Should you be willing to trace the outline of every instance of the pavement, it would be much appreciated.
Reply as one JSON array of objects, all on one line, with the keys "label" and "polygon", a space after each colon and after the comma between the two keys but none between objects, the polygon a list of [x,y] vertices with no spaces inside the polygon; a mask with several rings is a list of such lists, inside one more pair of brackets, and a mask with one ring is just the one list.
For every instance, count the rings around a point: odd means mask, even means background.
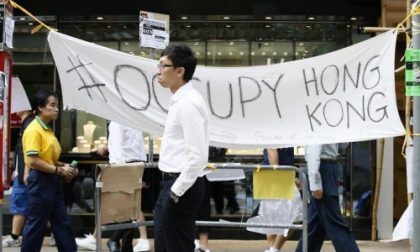
[{"label": "pavement", "polygon": [[[266,248],[266,242],[263,240],[211,240],[209,241],[211,252],[263,252]],[[409,240],[403,240],[405,241],[391,242],[381,241],[377,242],[371,241],[357,241],[360,251],[365,252],[372,252],[376,251],[385,252],[390,252],[411,251],[411,246]],[[298,241],[288,241],[282,249],[281,252],[291,252],[295,250]],[[326,241],[322,249],[322,252],[331,252],[335,251],[335,250],[330,241]],[[57,247],[48,247],[48,239],[46,239],[43,247],[41,251],[44,252],[48,252],[57,251]],[[20,251],[20,248],[3,248],[3,252],[11,252]],[[105,238],[102,243],[103,248],[102,251],[108,251]],[[150,239],[151,244],[153,244],[153,240]],[[77,251],[88,251],[80,249]]]}]

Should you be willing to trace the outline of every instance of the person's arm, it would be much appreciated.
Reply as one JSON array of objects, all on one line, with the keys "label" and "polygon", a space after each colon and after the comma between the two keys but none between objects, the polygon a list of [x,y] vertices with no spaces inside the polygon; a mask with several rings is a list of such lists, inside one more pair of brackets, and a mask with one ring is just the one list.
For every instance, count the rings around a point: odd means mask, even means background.
[{"label": "person's arm", "polygon": [[54,164],[50,164],[41,158],[40,159],[39,155],[41,148],[41,144],[43,140],[40,134],[35,131],[25,131],[22,139],[23,149],[25,153],[24,154],[26,157],[25,161],[25,165],[32,169],[36,169],[43,172],[55,174],[65,177],[71,177],[77,175],[77,170],[74,169],[67,164],[61,167],[59,163]]},{"label": "person's arm", "polygon": [[123,127],[115,122],[111,122],[108,128],[109,132],[108,137],[108,143],[107,147],[110,160],[110,162],[117,164],[124,164],[125,162],[122,157],[121,154],[123,148],[124,138],[124,134]]},{"label": "person's arm", "polygon": [[322,184],[322,179],[319,171],[320,163],[320,158],[322,145],[311,145],[306,147],[305,152],[308,170],[309,180],[310,189],[314,198],[318,199],[322,198],[322,190],[323,192]]},{"label": "person's arm", "polygon": [[197,178],[202,172],[207,162],[207,155],[209,146],[208,143],[208,121],[207,114],[204,109],[194,104],[188,104],[188,106],[184,106],[182,110],[179,111],[179,120],[183,130],[184,139],[186,147],[186,165],[181,172],[180,176],[176,180],[170,190],[177,196],[180,197],[193,185]]},{"label": "person's arm", "polygon": [[77,170],[69,166],[69,164],[65,164],[64,166],[60,166],[58,163],[55,165],[50,164],[38,156],[36,155],[28,155],[27,158],[27,165],[33,169],[36,169],[43,172],[48,173],[56,174],[63,177],[72,177],[76,175],[77,175]]}]

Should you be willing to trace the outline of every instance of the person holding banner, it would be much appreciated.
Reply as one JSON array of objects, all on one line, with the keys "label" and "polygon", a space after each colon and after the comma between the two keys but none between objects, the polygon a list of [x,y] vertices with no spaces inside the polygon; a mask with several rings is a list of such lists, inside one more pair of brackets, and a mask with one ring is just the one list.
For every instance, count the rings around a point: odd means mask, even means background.
[{"label": "person holding banner", "polygon": [[[346,144],[325,144],[321,145],[310,145],[305,148],[305,157],[307,162],[309,179],[309,185],[311,193],[311,200],[308,209],[308,251],[314,252],[321,251],[322,246],[326,236],[331,239],[336,251],[347,252],[358,252],[359,249],[351,232],[348,228],[347,224],[342,215],[340,209],[339,201],[338,180],[339,168],[337,162],[337,158],[339,154],[339,149],[345,149]],[[296,252],[302,252],[302,237],[297,246]]]},{"label": "person holding banner", "polygon": [[48,221],[50,222],[51,228],[55,238],[58,250],[64,252],[76,252],[77,248],[72,230],[70,224],[70,220],[64,202],[61,177],[68,180],[77,175],[78,170],[58,161],[61,151],[60,145],[51,128],[48,124],[57,119],[59,110],[58,96],[55,93],[41,90],[36,93],[32,104],[35,111],[36,117],[27,127],[23,135],[22,142],[25,164],[30,170],[26,179],[27,183],[29,211],[26,224],[24,228],[21,252],[36,252],[41,250]]},{"label": "person holding banner", "polygon": [[204,195],[204,183],[203,172],[207,164],[209,143],[208,123],[209,117],[206,104],[199,92],[195,90],[191,82],[197,63],[191,48],[183,45],[169,47],[162,51],[158,66],[157,80],[165,88],[169,88],[173,95],[170,99],[168,114],[166,120],[160,149],[159,168],[162,173],[162,179],[160,183],[160,192],[155,206],[154,219],[154,243],[156,252],[194,252],[194,236],[196,216]]}]

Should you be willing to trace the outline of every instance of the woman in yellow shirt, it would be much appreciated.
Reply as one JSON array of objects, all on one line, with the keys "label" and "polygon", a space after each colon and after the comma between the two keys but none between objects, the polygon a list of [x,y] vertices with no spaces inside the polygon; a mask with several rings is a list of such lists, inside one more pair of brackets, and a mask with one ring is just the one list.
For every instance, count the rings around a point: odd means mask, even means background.
[{"label": "woman in yellow shirt", "polygon": [[26,166],[30,169],[25,179],[28,189],[29,212],[27,222],[24,228],[21,252],[36,252],[41,250],[42,244],[47,226],[47,222],[50,222],[52,231],[56,240],[58,251],[63,252],[76,252],[77,248],[64,202],[62,190],[62,178],[69,179],[77,175],[77,169],[70,167],[69,164],[65,164],[58,161],[61,152],[61,148],[59,143],[48,123],[57,119],[59,111],[59,104],[57,94],[41,90],[36,93],[32,104],[36,117],[28,126],[23,135],[23,149]]}]

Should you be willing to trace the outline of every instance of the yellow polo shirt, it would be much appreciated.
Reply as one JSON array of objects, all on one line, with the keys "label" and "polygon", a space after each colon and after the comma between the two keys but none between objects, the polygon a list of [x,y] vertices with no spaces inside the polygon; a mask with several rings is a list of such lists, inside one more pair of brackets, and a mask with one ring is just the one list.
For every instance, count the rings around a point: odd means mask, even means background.
[{"label": "yellow polo shirt", "polygon": [[50,164],[56,164],[59,158],[61,151],[61,147],[51,128],[40,118],[37,115],[35,119],[30,123],[24,132],[23,136],[22,141],[25,163],[27,164],[27,156],[38,156]]}]

